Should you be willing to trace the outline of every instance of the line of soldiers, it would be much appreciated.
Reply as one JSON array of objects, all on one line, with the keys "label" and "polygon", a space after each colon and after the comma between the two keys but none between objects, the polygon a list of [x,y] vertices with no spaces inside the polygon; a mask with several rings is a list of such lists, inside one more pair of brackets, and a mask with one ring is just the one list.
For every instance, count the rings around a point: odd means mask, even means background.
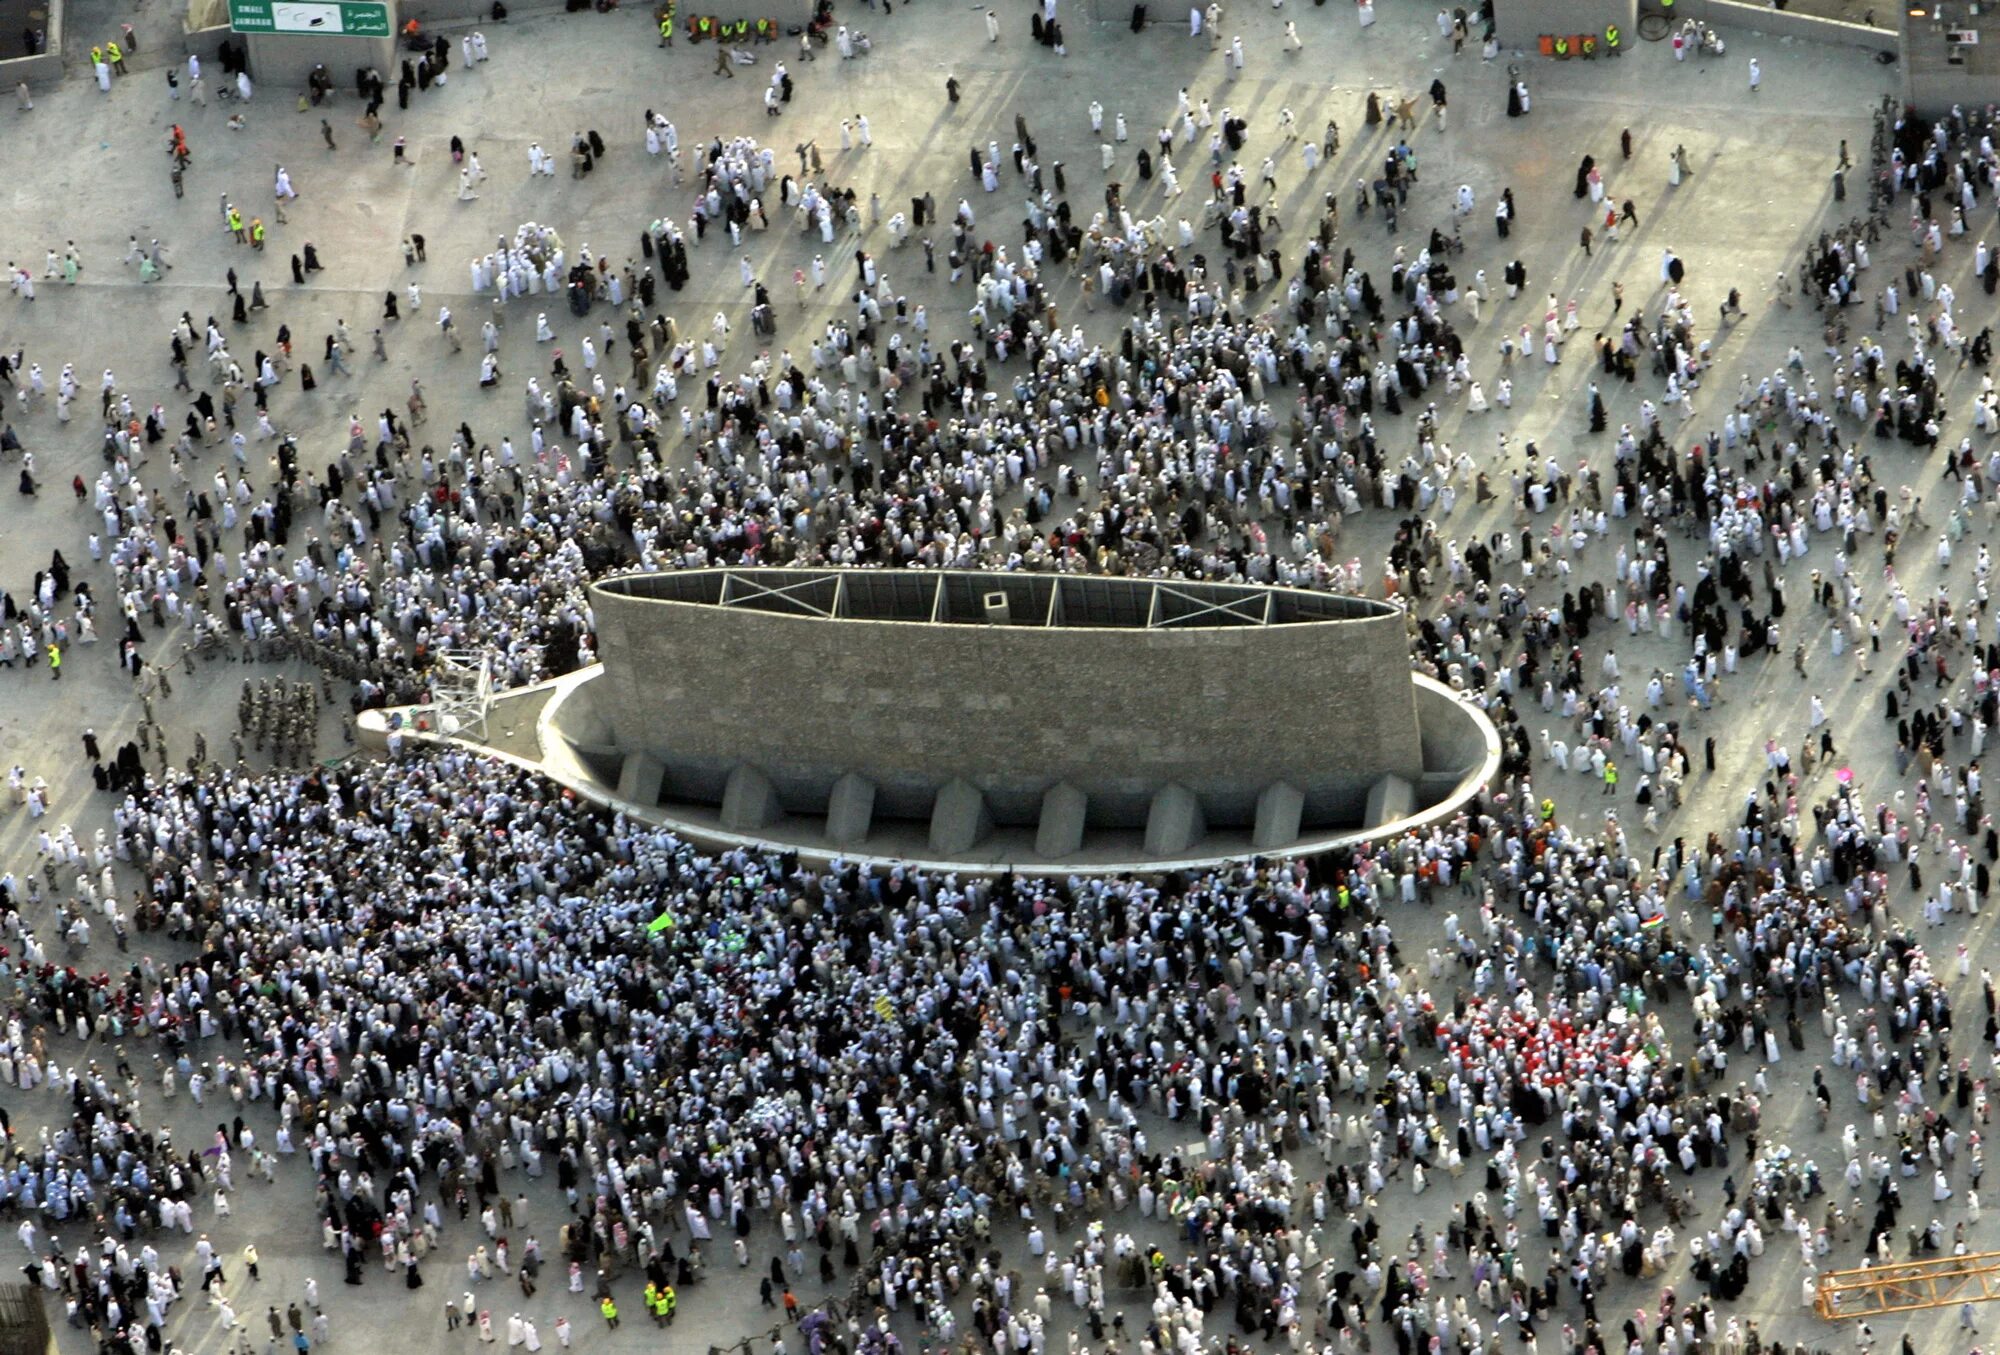
[{"label": "line of soldiers", "polygon": [[[379,660],[363,659],[348,651],[302,634],[295,641],[297,655],[316,666],[328,677],[353,683],[372,682],[383,689],[384,705],[416,704],[424,698],[424,686],[421,677],[406,667]],[[327,703],[332,704],[331,684],[324,684]],[[357,696],[351,703],[359,711],[361,704]]]},{"label": "line of soldiers", "polygon": [[315,752],[321,695],[317,685],[311,680],[293,682],[282,677],[243,681],[238,705],[238,728],[233,738],[235,757],[240,763],[246,738],[251,741],[256,751],[264,751],[268,739],[272,746],[274,766],[304,768]]}]

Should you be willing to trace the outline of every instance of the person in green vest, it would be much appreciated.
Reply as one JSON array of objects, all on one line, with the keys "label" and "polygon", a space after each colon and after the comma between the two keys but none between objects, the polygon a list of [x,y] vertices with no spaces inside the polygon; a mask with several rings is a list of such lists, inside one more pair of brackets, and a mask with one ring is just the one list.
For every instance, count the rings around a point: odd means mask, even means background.
[{"label": "person in green vest", "polygon": [[672,1283],[662,1285],[659,1298],[660,1310],[666,1324],[672,1325],[677,1306],[677,1294]]},{"label": "person in green vest", "polygon": [[228,209],[226,220],[228,228],[232,233],[238,243],[247,243],[247,232],[244,220],[239,210],[232,205]]},{"label": "person in green vest", "polygon": [[266,230],[261,218],[253,218],[250,224],[250,243],[254,249],[263,250],[265,242]]},{"label": "person in green vest", "polygon": [[115,40],[107,41],[105,53],[106,59],[116,74],[121,76],[125,74],[124,59],[124,54],[120,46]]},{"label": "person in green vest", "polygon": [[611,1330],[616,1330],[619,1325],[619,1314],[614,1299],[607,1294],[600,1302],[600,1311]]},{"label": "person in green vest", "polygon": [[669,47],[673,46],[674,26],[675,18],[673,8],[669,5],[662,13],[659,24],[660,42],[659,47]]},{"label": "person in green vest", "polygon": [[1619,774],[1615,762],[1607,761],[1603,773],[1603,795],[1608,796],[1615,794],[1618,782]]}]

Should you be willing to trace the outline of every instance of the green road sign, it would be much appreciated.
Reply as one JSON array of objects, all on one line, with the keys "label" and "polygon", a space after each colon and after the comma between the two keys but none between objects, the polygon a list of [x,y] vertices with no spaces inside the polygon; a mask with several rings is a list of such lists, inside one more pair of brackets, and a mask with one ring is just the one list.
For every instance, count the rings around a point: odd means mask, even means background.
[{"label": "green road sign", "polygon": [[230,28],[239,33],[316,34],[364,37],[387,37],[392,34],[388,5],[377,0],[229,0]]}]

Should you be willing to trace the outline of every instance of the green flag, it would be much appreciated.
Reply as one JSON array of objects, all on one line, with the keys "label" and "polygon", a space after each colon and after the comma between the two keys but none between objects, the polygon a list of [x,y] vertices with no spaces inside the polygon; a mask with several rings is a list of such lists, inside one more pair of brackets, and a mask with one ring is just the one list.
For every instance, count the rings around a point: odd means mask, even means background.
[{"label": "green flag", "polygon": [[649,933],[655,935],[675,927],[677,922],[670,911],[665,911],[649,923],[647,929]]}]

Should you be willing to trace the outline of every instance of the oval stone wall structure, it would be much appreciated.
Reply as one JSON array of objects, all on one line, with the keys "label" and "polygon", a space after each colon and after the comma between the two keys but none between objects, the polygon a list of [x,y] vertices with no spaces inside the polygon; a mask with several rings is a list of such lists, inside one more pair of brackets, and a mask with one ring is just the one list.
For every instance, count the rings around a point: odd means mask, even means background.
[{"label": "oval stone wall structure", "polygon": [[927,824],[931,848],[963,856],[997,828],[1033,829],[1043,859],[1071,857],[1093,830],[1142,830],[1148,857],[1180,856],[1217,829],[1269,851],[1308,837],[1409,816],[1425,797],[1425,750],[1402,610],[1380,601],[1293,589],[1100,577],[976,572],[742,568],[612,576],[591,588],[602,675],[576,694],[588,708],[564,712],[563,725],[591,731],[587,753],[629,801],[718,807],[721,827],[752,834],[799,815],[815,819],[815,840],[859,846],[889,823]]}]

